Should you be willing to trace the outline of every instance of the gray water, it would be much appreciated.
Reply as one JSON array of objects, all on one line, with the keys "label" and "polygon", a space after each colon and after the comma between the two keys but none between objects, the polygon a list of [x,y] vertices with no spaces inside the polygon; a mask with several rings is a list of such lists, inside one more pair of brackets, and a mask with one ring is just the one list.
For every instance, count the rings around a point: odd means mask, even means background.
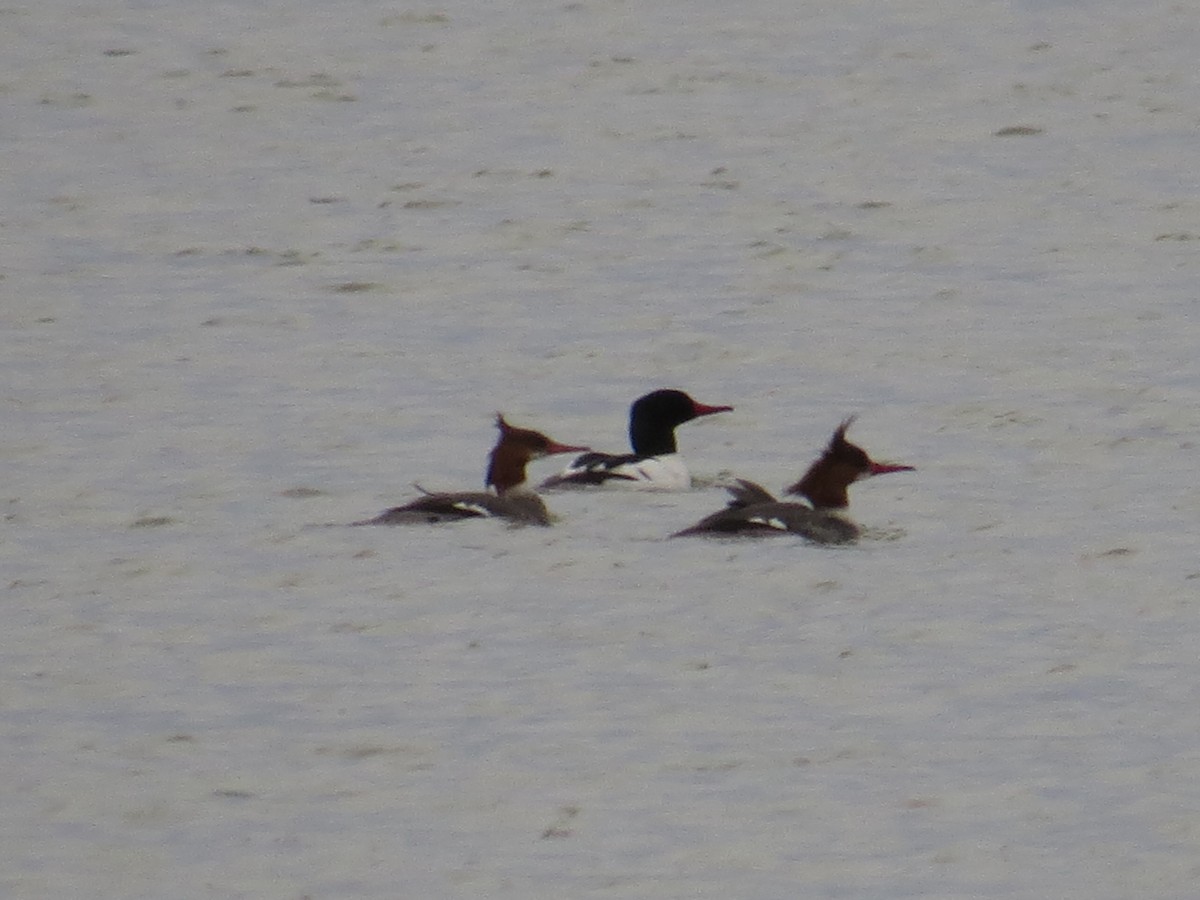
[{"label": "gray water", "polygon": [[[1175,3],[747,3],[297,4],[65,4],[0,9],[0,100],[7,189],[0,213],[4,626],[0,631],[0,755],[8,784],[0,811],[0,885],[11,898],[186,897],[1192,898],[1200,866],[1196,435],[1200,417],[1196,314],[1198,10]],[[555,528],[511,530],[486,521],[432,530],[337,528],[428,489],[479,487],[496,411],[567,442],[622,451],[628,402],[661,385],[737,409],[679,429],[698,487],[688,494],[554,493]],[[855,487],[852,510],[870,536],[853,549],[816,548],[788,538],[757,543],[665,539],[724,502],[714,482],[733,473],[777,488],[797,477],[845,416],[856,413],[853,437],[875,455],[918,467]]]}]

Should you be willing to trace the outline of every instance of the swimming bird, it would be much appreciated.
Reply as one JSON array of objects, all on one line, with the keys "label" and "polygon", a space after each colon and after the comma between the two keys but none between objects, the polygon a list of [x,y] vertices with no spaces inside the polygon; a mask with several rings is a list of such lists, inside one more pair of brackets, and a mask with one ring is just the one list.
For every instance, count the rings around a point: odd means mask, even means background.
[{"label": "swimming bird", "polygon": [[420,523],[436,523],[483,517],[501,518],[515,524],[532,524],[544,526],[551,524],[551,516],[540,496],[526,485],[526,466],[529,461],[553,454],[586,451],[588,447],[560,444],[538,431],[513,427],[501,413],[495,418],[500,435],[490,455],[484,484],[493,491],[429,492],[417,485],[423,494],[407,504],[389,509],[372,519],[352,523],[356,525],[390,525]]},{"label": "swimming bird", "polygon": [[682,391],[671,389],[660,389],[640,397],[630,406],[629,435],[633,453],[617,454],[590,452],[577,458],[563,470],[542,482],[542,489],[603,484],[616,484],[659,490],[685,490],[691,487],[691,476],[677,448],[675,428],[696,418],[732,410],[732,405],[713,406],[700,403]]},{"label": "swimming bird", "polygon": [[795,533],[817,543],[838,544],[854,542],[862,534],[859,526],[842,515],[849,505],[848,490],[850,484],[876,475],[913,470],[912,466],[876,462],[860,447],[847,440],[845,433],[854,420],[851,416],[840,424],[820,458],[815,461],[800,480],[785,489],[785,494],[800,496],[800,502],[778,500],[759,484],[741,478],[726,488],[732,496],[727,507],[706,517],[690,527],[675,533],[672,537],[702,534],[725,534],[758,535]]}]

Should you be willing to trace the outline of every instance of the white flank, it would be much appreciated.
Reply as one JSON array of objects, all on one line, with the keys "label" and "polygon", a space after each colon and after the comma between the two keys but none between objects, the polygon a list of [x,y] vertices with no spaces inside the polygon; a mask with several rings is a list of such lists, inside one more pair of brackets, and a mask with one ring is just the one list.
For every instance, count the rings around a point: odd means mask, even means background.
[{"label": "white flank", "polygon": [[622,484],[639,489],[669,491],[679,491],[688,490],[691,486],[691,476],[681,455],[677,453],[654,457],[650,457],[637,462],[616,467],[611,471],[622,477],[613,480],[613,484]]}]

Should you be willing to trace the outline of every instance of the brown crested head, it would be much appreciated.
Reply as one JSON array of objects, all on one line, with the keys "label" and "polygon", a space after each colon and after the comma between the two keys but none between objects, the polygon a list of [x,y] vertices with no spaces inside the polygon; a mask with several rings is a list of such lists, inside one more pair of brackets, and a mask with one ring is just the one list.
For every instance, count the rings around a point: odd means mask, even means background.
[{"label": "brown crested head", "polygon": [[848,488],[855,480],[891,472],[913,470],[911,466],[874,462],[863,449],[846,439],[846,431],[856,418],[852,416],[844,420],[835,431],[822,456],[814,462],[800,480],[786,489],[786,493],[806,496],[816,508],[840,509],[848,506]]},{"label": "brown crested head", "polygon": [[496,415],[496,425],[500,432],[497,443],[491,452],[485,482],[487,486],[495,488],[499,495],[524,483],[526,479],[525,467],[530,460],[557,453],[586,452],[588,447],[560,444],[539,431],[514,427],[507,422],[502,413]]}]

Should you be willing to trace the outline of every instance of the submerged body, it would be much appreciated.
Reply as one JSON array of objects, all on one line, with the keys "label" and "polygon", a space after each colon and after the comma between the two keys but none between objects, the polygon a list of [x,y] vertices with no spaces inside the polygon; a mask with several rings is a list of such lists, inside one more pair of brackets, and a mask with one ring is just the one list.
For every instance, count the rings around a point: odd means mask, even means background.
[{"label": "submerged body", "polygon": [[497,419],[500,436],[490,455],[485,483],[495,491],[433,492],[423,491],[423,495],[404,505],[392,508],[371,519],[353,523],[359,525],[433,524],[482,517],[500,518],[518,525],[531,524],[545,526],[551,525],[552,517],[542,499],[525,484],[527,462],[550,454],[585,451],[587,447],[559,444],[540,432],[511,427],[500,414]]},{"label": "submerged body", "polygon": [[799,501],[781,501],[755,482],[740,479],[728,489],[732,496],[727,506],[672,536],[712,534],[760,536],[770,534],[798,534],[813,542],[827,544],[844,544],[856,541],[862,531],[841,513],[848,507],[848,486],[855,481],[881,474],[913,470],[910,466],[875,462],[859,447],[846,440],[845,433],[852,421],[852,417],[840,425],[823,454],[798,482],[788,487],[786,493],[801,497]]},{"label": "submerged body", "polygon": [[501,518],[515,524],[551,525],[552,518],[542,498],[530,489],[508,491],[504,496],[481,491],[467,492],[428,492],[407,504],[386,510],[374,519],[353,523],[359,525],[435,524],[473,518]]},{"label": "submerged body", "polygon": [[691,475],[678,451],[674,428],[699,417],[732,410],[732,406],[712,406],[699,403],[682,391],[662,388],[640,398],[631,405],[629,431],[632,453],[614,454],[591,452],[581,455],[562,471],[541,483],[543,489],[610,484],[657,490],[687,490],[691,485]]},{"label": "submerged body", "polygon": [[755,482],[739,479],[736,485],[727,488],[733,496],[727,507],[706,517],[687,529],[674,533],[674,537],[701,534],[738,534],[747,536],[786,533],[798,534],[816,543],[839,544],[854,542],[861,532],[857,525],[833,511],[818,509],[800,502],[781,501]]}]

